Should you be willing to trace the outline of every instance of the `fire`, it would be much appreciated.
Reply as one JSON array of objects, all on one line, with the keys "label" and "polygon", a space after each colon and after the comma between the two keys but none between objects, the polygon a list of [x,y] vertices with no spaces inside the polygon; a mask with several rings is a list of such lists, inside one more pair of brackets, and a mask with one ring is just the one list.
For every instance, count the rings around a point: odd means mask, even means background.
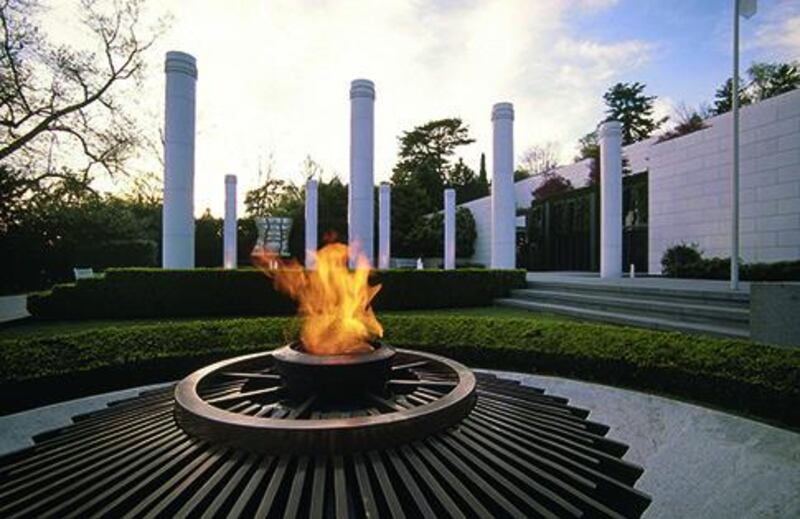
[{"label": "fire", "polygon": [[298,310],[303,319],[301,339],[306,352],[317,355],[331,355],[369,352],[373,348],[368,341],[383,335],[383,329],[369,304],[380,289],[380,285],[369,285],[368,280],[370,270],[369,263],[365,257],[359,257],[354,271],[348,270],[348,247],[340,243],[331,243],[316,252],[316,270],[305,270],[296,260],[282,261],[273,252],[262,252],[254,257],[254,261],[273,281],[275,288],[287,294],[298,303]]}]

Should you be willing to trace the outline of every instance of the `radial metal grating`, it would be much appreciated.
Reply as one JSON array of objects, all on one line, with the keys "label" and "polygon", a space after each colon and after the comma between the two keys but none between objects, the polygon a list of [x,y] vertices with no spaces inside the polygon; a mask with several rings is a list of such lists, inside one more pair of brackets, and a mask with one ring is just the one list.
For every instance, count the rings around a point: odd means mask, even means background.
[{"label": "radial metal grating", "polygon": [[[174,386],[144,393],[134,398],[112,404],[106,409],[74,418],[74,424],[35,437],[35,446],[0,458],[0,517],[307,517],[311,518],[350,517],[639,517],[649,504],[650,497],[632,487],[644,470],[621,459],[628,446],[605,437],[609,427],[587,420],[588,411],[570,406],[567,400],[517,382],[487,374],[476,374],[477,401],[468,416],[452,427],[395,447],[341,455],[265,455],[208,442],[187,434],[176,422],[173,406]],[[438,400],[449,386],[414,385],[413,396],[421,402]],[[256,404],[231,401],[243,409]]]}]

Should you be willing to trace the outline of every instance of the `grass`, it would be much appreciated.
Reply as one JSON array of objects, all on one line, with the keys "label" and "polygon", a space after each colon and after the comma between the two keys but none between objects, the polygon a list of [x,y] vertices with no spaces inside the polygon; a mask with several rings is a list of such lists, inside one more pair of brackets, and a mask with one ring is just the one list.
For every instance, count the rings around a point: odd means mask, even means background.
[{"label": "grass", "polygon": [[[0,340],[36,337],[77,333],[106,328],[122,328],[132,326],[187,322],[221,322],[245,319],[261,319],[257,317],[245,318],[186,318],[134,319],[122,320],[118,319],[77,321],[39,321],[30,319],[11,323],[0,326]],[[519,317],[531,317],[531,313],[521,309],[492,306],[487,307],[400,311],[386,312],[380,313],[378,317],[403,315],[410,316],[452,316],[506,318]],[[536,318],[551,321],[557,321],[570,320],[558,316],[537,314]]]},{"label": "grass", "polygon": [[[379,316],[386,330],[386,340],[395,346],[413,348],[447,355],[471,366],[558,375],[676,396],[796,427],[800,425],[800,350],[781,348],[732,339],[724,339],[569,320],[562,318],[491,307],[475,309],[384,313]],[[0,332],[0,412],[20,405],[20,394],[33,399],[28,406],[71,397],[162,380],[174,380],[211,360],[276,347],[296,336],[298,320],[289,316],[239,319],[100,321],[60,323],[26,323],[6,328]]]}]

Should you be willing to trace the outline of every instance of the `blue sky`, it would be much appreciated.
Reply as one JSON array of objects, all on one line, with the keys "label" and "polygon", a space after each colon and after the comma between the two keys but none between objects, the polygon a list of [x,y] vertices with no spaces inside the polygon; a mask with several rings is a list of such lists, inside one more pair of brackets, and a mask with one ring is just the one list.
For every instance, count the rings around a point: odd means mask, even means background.
[{"label": "blue sky", "polygon": [[[622,0],[608,7],[576,16],[572,29],[588,38],[604,41],[614,41],[621,38],[647,41],[654,45],[649,62],[642,67],[623,72],[619,76],[621,80],[646,82],[650,92],[693,107],[713,99],[714,91],[725,79],[732,76],[732,17],[733,1],[727,0]],[[754,61],[769,61],[798,59],[800,36],[796,31],[800,28],[786,23],[790,19],[800,20],[800,1],[784,0],[758,0],[758,13],[750,19],[740,18],[741,55],[739,60],[743,71]],[[785,45],[777,44],[785,40]]]}]

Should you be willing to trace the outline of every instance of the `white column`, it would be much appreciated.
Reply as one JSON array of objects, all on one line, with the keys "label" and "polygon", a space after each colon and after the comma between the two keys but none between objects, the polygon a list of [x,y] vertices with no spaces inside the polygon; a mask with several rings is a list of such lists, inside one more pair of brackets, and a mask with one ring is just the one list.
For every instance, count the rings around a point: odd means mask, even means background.
[{"label": "white column", "polygon": [[599,125],[598,136],[600,148],[600,202],[601,208],[600,243],[600,272],[601,278],[619,278],[622,274],[622,141],[621,124],[616,121],[609,121]]},{"label": "white column", "polygon": [[236,208],[237,198],[237,177],[234,175],[225,175],[225,209],[223,239],[223,261],[225,269],[235,269],[237,266],[237,212]]},{"label": "white column", "polygon": [[356,256],[363,255],[369,260],[370,265],[374,263],[373,244],[374,205],[374,110],[375,90],[373,82],[365,79],[352,80],[350,92],[351,108],[350,177],[348,196],[348,238],[351,249],[350,266],[354,268]]},{"label": "white column", "polygon": [[318,225],[318,181],[309,178],[306,186],[305,201],[305,265],[306,269],[314,269],[317,249]]},{"label": "white column", "polygon": [[386,269],[390,268],[391,244],[391,188],[390,184],[386,182],[382,182],[380,186],[379,197],[379,243],[378,268],[382,269]]},{"label": "white column", "polygon": [[197,73],[196,59],[187,53],[172,51],[167,53],[165,65],[166,80],[165,115],[165,153],[162,250],[162,264],[164,268],[194,268],[194,223],[193,206],[195,129],[195,100]]},{"label": "white column", "polygon": [[456,246],[456,219],[455,215],[456,207],[456,194],[454,189],[444,189],[444,270],[455,270]]},{"label": "white column", "polygon": [[491,194],[492,220],[491,255],[491,268],[500,269],[514,269],[516,262],[515,253],[515,224],[516,214],[513,177],[513,128],[514,112],[512,103],[498,103],[493,106],[492,112],[493,132],[493,164]]}]

